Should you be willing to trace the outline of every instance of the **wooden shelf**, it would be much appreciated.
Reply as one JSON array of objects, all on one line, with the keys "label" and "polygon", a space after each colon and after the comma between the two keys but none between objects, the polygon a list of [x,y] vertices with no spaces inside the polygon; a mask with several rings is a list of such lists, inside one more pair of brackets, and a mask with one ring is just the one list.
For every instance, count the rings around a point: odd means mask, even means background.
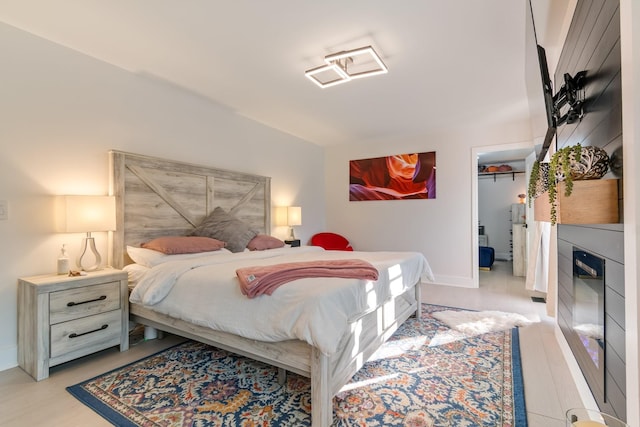
[{"label": "wooden shelf", "polygon": [[510,175],[512,176],[512,180],[515,180],[515,175],[525,173],[524,171],[507,171],[503,172],[482,172],[478,173],[478,176],[481,177],[489,176],[493,176],[495,182],[498,175]]},{"label": "wooden shelf", "polygon": [[[572,194],[568,197],[564,196],[565,182],[558,183],[556,205],[557,207],[557,224],[606,224],[619,222],[618,180],[614,179],[584,180],[574,181]],[[534,200],[534,218],[536,221],[551,222],[551,208],[547,191]]]}]

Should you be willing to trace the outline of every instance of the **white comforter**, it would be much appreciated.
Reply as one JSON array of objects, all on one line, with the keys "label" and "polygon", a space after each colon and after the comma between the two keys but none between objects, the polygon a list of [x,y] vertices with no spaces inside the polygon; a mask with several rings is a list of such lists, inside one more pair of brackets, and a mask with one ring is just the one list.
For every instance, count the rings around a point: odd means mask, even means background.
[{"label": "white comforter", "polygon": [[[253,339],[272,342],[290,339],[299,339],[319,348],[325,355],[334,353],[350,321],[392,296],[401,294],[421,280],[433,280],[433,275],[425,257],[418,252],[354,252],[326,251],[321,248],[310,246],[231,254],[221,254],[189,260],[168,262],[151,268],[137,284],[131,294],[130,301],[149,307],[158,312],[190,322]],[[281,286],[272,294],[250,299],[241,293],[235,271],[242,267],[324,259],[353,259],[363,259],[373,264],[379,270],[379,279],[374,281],[334,278],[313,278],[297,280]]]}]

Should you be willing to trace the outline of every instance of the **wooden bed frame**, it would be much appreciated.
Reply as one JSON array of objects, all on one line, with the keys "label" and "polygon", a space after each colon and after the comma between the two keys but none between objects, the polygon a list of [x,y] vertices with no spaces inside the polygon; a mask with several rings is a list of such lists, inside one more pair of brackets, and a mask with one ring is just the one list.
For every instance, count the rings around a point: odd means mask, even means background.
[{"label": "wooden bed frame", "polygon": [[[170,235],[187,235],[215,206],[221,206],[265,234],[269,234],[271,221],[270,178],[249,174],[224,170],[116,151],[110,151],[111,191],[116,197],[117,209],[117,230],[113,236],[113,267],[120,268],[132,262],[126,254],[126,245],[136,246],[154,237]],[[298,340],[275,342],[258,341],[196,325],[155,312],[139,304],[130,304],[130,317],[132,321],[195,340],[278,367],[280,380],[284,380],[285,371],[290,371],[311,379],[311,415],[313,427],[329,427],[333,419],[333,398],[370,357],[396,330],[412,314],[420,315],[420,285],[416,285],[403,294],[380,303],[376,308],[351,321],[349,331],[340,341],[336,354],[327,355],[305,342]]]}]

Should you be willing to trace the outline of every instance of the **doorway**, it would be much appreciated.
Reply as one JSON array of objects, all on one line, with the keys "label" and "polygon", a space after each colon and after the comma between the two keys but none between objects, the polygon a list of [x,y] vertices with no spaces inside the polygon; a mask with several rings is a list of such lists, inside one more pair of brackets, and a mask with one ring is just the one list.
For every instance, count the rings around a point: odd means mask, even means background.
[{"label": "doorway", "polygon": [[[535,157],[535,148],[529,143],[516,143],[494,146],[476,147],[472,148],[472,165],[475,177],[472,193],[472,218],[474,265],[474,284],[479,287],[479,247],[482,242],[494,248],[496,262],[513,263],[515,254],[518,268],[515,274],[523,276],[526,274],[526,256],[528,249],[527,228],[526,222],[532,217],[525,199],[523,204],[518,196],[527,193],[528,173]],[[480,167],[489,165],[494,166],[507,165],[496,172],[492,167],[485,171]],[[484,237],[480,237],[480,226],[484,227]],[[514,239],[523,239],[522,247]]]}]

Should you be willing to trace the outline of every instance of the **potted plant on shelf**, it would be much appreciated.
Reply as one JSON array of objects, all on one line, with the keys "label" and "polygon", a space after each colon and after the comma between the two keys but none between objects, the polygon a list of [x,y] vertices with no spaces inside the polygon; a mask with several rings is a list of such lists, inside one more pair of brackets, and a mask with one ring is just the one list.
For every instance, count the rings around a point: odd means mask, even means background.
[{"label": "potted plant on shelf", "polygon": [[601,179],[608,171],[609,158],[607,154],[603,149],[593,146],[582,147],[580,143],[574,146],[563,147],[553,154],[550,163],[550,170],[554,172],[555,183],[549,185],[549,200],[551,204],[551,220],[554,225],[556,221],[556,211],[557,183],[561,182],[565,182],[565,197],[571,196],[573,189],[573,181],[578,180]]},{"label": "potted plant on shelf", "polygon": [[545,163],[534,162],[529,183],[530,200],[547,190],[550,206],[551,223],[555,225],[557,218],[557,195],[558,183],[564,182],[564,195],[568,198],[572,193],[574,180],[598,179],[605,175],[608,169],[609,158],[606,152],[601,148],[592,146],[582,147],[581,144],[561,148],[553,154],[547,167],[546,176],[542,176]]}]

